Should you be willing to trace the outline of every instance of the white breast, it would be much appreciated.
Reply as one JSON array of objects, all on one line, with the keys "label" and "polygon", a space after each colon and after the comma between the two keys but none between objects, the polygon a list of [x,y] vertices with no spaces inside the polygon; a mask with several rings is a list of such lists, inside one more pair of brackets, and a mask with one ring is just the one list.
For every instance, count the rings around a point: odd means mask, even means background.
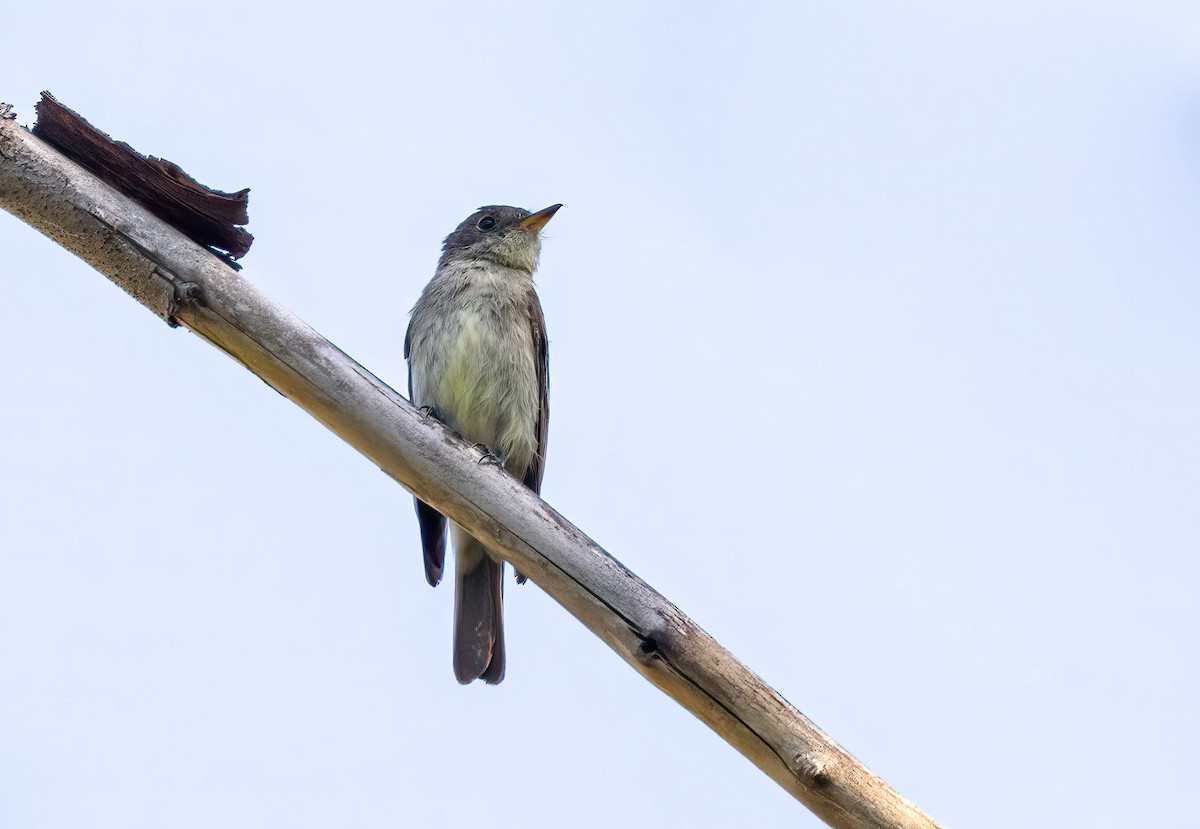
[{"label": "white breast", "polygon": [[540,405],[535,351],[525,295],[530,279],[524,274],[524,287],[516,280],[520,272],[506,273],[501,269],[478,270],[457,276],[457,283],[438,287],[436,278],[414,309],[409,338],[414,404],[433,406],[446,423],[468,441],[484,444],[506,461],[506,466],[514,475],[522,475],[537,451],[536,426]]}]

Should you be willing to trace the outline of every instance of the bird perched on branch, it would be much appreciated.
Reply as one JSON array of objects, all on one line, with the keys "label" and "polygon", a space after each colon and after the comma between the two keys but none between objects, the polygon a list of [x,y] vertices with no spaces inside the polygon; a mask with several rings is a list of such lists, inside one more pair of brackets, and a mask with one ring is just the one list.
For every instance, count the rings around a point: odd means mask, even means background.
[{"label": "bird perched on branch", "polygon": [[[414,307],[405,340],[405,356],[409,363],[409,398],[468,441],[483,445],[515,477],[537,493],[542,481],[548,418],[548,354],[543,312],[531,280],[539,259],[542,229],[562,205],[555,205],[536,212],[508,206],[484,206],[461,223],[445,240],[436,272]],[[505,670],[502,597],[504,564],[459,526],[451,524],[455,553],[456,596],[453,665],[458,682],[465,684],[480,678],[492,685],[502,681]],[[427,581],[436,587],[443,574],[447,518],[418,499],[416,503]]]}]

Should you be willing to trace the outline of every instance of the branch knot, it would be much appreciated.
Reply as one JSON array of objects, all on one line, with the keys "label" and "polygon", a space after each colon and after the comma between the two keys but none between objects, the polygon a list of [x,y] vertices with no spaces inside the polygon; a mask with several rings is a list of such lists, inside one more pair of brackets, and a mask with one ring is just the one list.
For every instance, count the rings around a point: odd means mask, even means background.
[{"label": "branch knot", "polygon": [[196,282],[180,281],[172,279],[171,284],[173,290],[167,320],[168,324],[172,327],[178,327],[179,323],[175,316],[181,308],[204,306],[204,298],[202,286]]},{"label": "branch knot", "polygon": [[831,783],[830,763],[827,757],[815,751],[803,751],[792,756],[793,772],[814,788],[823,788]]}]

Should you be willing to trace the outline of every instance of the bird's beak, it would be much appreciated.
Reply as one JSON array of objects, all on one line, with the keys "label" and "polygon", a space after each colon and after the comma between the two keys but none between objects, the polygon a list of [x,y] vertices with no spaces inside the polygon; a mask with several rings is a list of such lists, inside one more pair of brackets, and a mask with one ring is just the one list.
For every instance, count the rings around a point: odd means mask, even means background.
[{"label": "bird's beak", "polygon": [[532,214],[519,222],[520,226],[538,231],[541,230],[562,206],[561,204],[555,204]]}]

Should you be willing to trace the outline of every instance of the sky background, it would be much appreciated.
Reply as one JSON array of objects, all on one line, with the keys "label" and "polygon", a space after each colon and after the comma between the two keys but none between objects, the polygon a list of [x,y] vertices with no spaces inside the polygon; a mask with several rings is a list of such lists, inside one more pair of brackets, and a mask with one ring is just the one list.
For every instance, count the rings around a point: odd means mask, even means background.
[{"label": "sky background", "polygon": [[[27,124],[42,88],[139,151],[171,158],[210,187],[251,190],[252,247],[243,274],[397,389],[407,383],[401,348],[408,310],[434,269],[441,239],[479,204],[566,205],[548,227],[538,282],[551,336],[551,426],[544,498],[681,608],[861,760],[946,827],[1181,826],[1193,819],[1200,766],[1200,562],[1200,6],[1193,2],[826,3],[372,4],[15,3],[5,8],[0,94]],[[2,829],[472,826],[819,826],[818,821],[694,718],[652,687],[533,585],[507,587],[508,675],[501,687],[457,686],[450,667],[452,591],[425,585],[411,500],[394,482],[241,367],[182,330],[171,330],[86,265],[9,215],[0,214],[0,342],[6,368],[0,423],[0,819]]]}]

